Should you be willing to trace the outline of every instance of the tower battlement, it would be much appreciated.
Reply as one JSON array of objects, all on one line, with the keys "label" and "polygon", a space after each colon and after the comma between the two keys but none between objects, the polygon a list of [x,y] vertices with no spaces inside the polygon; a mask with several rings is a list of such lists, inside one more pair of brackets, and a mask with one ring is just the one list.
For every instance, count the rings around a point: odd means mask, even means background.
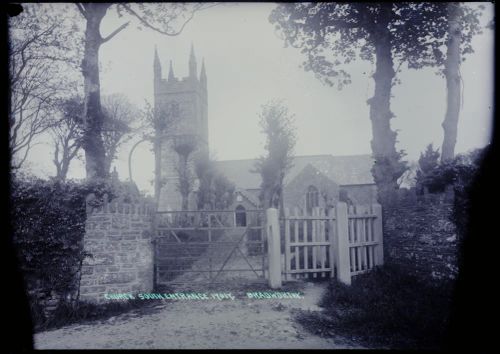
[{"label": "tower battlement", "polygon": [[195,91],[201,95],[206,93],[206,85],[204,85],[200,82],[196,80],[196,81],[189,77],[185,77],[180,80],[176,78],[170,80],[166,79],[162,79],[158,82],[158,86],[155,90],[155,94],[171,93],[175,93],[187,91]]},{"label": "tower battlement", "polygon": [[170,61],[168,76],[165,80],[162,75],[162,68],[157,50],[155,47],[154,71],[155,93],[165,92],[194,91],[198,91],[201,93],[206,93],[207,89],[207,80],[204,61],[203,60],[199,78],[197,72],[197,64],[193,46],[191,46],[191,51],[189,61],[189,73],[187,77],[177,78],[174,73],[172,61]]}]

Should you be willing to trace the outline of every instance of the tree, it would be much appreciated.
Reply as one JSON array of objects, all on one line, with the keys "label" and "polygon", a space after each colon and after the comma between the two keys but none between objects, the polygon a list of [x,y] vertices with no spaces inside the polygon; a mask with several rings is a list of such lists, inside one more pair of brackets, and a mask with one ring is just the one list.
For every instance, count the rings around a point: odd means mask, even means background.
[{"label": "tree", "polygon": [[101,132],[105,154],[105,162],[104,167],[107,174],[110,174],[111,164],[116,158],[117,153],[120,146],[132,138],[132,133],[137,131],[132,128],[132,124],[138,119],[140,113],[129,101],[123,94],[111,94],[113,95],[103,96],[103,113],[104,117],[103,121],[102,134]]},{"label": "tree", "polygon": [[[86,23],[84,55],[81,67],[84,79],[85,95],[83,147],[85,151],[87,178],[100,177],[106,177],[105,149],[101,135],[103,124],[103,118],[101,106],[99,68],[99,51],[101,46],[110,40],[129,25],[129,21],[124,23],[108,35],[102,38],[100,31],[100,25],[109,8],[114,7],[120,17],[126,14],[139,22],[139,28],[145,27],[168,36],[175,36],[181,33],[186,24],[193,18],[195,12],[211,5],[192,3],[193,4],[177,3],[170,5],[150,3],[75,3]],[[176,20],[180,20],[184,22],[177,32],[174,28]]]},{"label": "tree", "polygon": [[217,172],[213,181],[213,209],[218,210],[223,210],[228,208],[234,201],[235,185],[230,181],[223,175]]},{"label": "tree", "polygon": [[81,147],[81,139],[82,133],[81,128],[83,108],[83,101],[81,97],[74,97],[62,102],[60,107],[62,118],[58,123],[53,125],[50,130],[53,139],[54,149],[54,157],[53,161],[56,168],[56,179],[65,180],[72,160],[77,157]]},{"label": "tree", "polygon": [[[10,137],[9,141],[12,158],[12,169],[17,170],[21,168],[35,142],[36,138],[45,132],[57,122],[57,111],[60,100],[74,95],[78,88],[78,82],[72,78],[72,73],[76,73],[76,64],[78,56],[78,36],[74,36],[76,23],[69,17],[62,19],[52,12],[52,5],[46,3],[42,6],[33,4],[23,4],[24,11],[9,20],[9,47],[10,103],[9,121],[10,125]],[[63,71],[67,75],[59,75]]]},{"label": "tree", "polygon": [[439,149],[434,150],[432,142],[426,148],[425,152],[421,153],[418,162],[418,166],[419,168],[416,173],[416,185],[420,193],[422,193],[425,182],[427,178],[439,165],[439,158],[440,156]]},{"label": "tree", "polygon": [[197,193],[197,206],[198,210],[207,210],[213,209],[213,181],[216,175],[215,168],[212,161],[204,156],[197,156],[194,165],[194,170],[198,179],[199,183],[199,187]]},{"label": "tree", "polygon": [[447,54],[444,72],[446,77],[447,93],[447,106],[445,118],[442,124],[444,134],[441,159],[444,161],[453,158],[457,135],[457,130],[460,107],[460,75],[459,71],[460,63],[460,54],[461,32],[459,20],[460,7],[459,3],[451,2],[447,4],[448,37],[447,46]]},{"label": "tree", "polygon": [[175,168],[179,178],[177,188],[181,195],[182,201],[181,206],[183,210],[188,210],[189,204],[188,205],[189,196],[194,190],[195,177],[189,165],[190,156],[195,150],[197,146],[197,143],[194,136],[190,135],[178,135],[173,137],[173,147],[178,156],[178,161]]},{"label": "tree", "polygon": [[259,172],[262,178],[260,199],[264,208],[279,208],[283,213],[283,184],[286,174],[292,166],[293,158],[293,151],[296,140],[295,130],[293,124],[293,116],[284,105],[276,101],[272,101],[262,106],[260,115],[260,124],[262,131],[266,136],[265,148],[267,152],[266,156],[261,157],[257,162],[255,168],[255,172]]},{"label": "tree", "polygon": [[[396,133],[391,129],[390,121],[394,116],[390,109],[391,89],[398,81],[396,75],[403,63],[414,69],[436,64],[436,53],[441,45],[445,32],[444,26],[437,26],[444,15],[444,8],[438,4],[430,3],[333,3],[310,3],[282,4],[272,11],[269,19],[284,36],[285,43],[301,49],[306,56],[303,66],[306,71],[313,71],[320,80],[329,85],[337,84],[339,89],[351,82],[350,75],[341,67],[358,58],[376,63],[373,77],[375,84],[374,96],[367,101],[370,106],[370,119],[372,123],[372,152],[375,162],[372,173],[378,188],[379,200],[382,202],[391,196],[398,187],[398,180],[407,168],[406,162],[402,161],[404,153],[395,149]],[[394,63],[398,63],[398,68],[394,70]]]},{"label": "tree", "polygon": [[[83,99],[79,97],[73,97],[62,102],[59,108],[61,112],[62,118],[55,124],[50,129],[54,144],[54,163],[56,167],[56,178],[64,180],[67,175],[71,161],[78,156],[82,143]],[[130,133],[135,131],[132,127],[132,123],[139,113],[123,94],[115,94],[103,97],[103,110],[104,118],[102,135],[105,151],[105,169],[109,173],[113,162],[120,146],[132,137]]]},{"label": "tree", "polygon": [[420,170],[421,171],[425,174],[429,173],[439,165],[439,155],[440,157],[439,149],[434,150],[433,145],[431,142],[426,148],[425,152],[420,154],[420,157],[418,161],[419,166]]},{"label": "tree", "polygon": [[199,154],[195,161],[194,169],[199,182],[199,186],[197,192],[197,202],[198,210],[223,210],[228,208],[233,203],[234,197],[235,185],[231,182],[223,175],[217,171],[213,161],[208,158],[205,154]]},{"label": "tree", "polygon": [[169,105],[154,107],[147,101],[145,101],[145,105],[143,109],[139,111],[140,125],[136,130],[142,132],[141,138],[135,142],[130,151],[128,159],[129,175],[130,182],[133,182],[132,173],[132,155],[135,149],[140,143],[148,141],[153,143],[153,151],[155,158],[155,179],[154,177],[155,198],[157,204],[159,201],[160,190],[164,183],[161,178],[161,150],[162,142],[169,134],[180,120],[180,115],[178,110],[174,112],[173,106]]},{"label": "tree", "polygon": [[[447,95],[447,105],[445,117],[442,124],[444,135],[442,146],[441,162],[453,159],[457,136],[460,107],[462,99],[461,85],[460,64],[465,54],[474,52],[470,44],[473,35],[481,33],[479,26],[479,17],[483,8],[474,9],[469,6],[463,5],[457,2],[450,2],[442,5],[446,7],[446,17],[444,20],[447,26],[446,39],[446,45],[447,49],[443,73],[446,79]],[[437,62],[443,60],[440,55]]]}]

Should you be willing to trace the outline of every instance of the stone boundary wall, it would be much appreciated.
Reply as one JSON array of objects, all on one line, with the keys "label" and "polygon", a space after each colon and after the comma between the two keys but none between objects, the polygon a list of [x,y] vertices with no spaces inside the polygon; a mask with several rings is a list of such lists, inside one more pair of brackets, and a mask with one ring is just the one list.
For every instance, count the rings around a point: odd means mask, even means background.
[{"label": "stone boundary wall", "polygon": [[85,258],[82,267],[80,285],[80,300],[100,303],[108,301],[103,294],[110,293],[127,293],[150,292],[153,288],[154,250],[152,240],[152,218],[153,206],[147,203],[124,203],[119,201],[109,203],[105,202],[100,208],[87,207],[86,231],[84,239],[84,250],[94,256]]},{"label": "stone boundary wall", "polygon": [[451,221],[449,216],[452,211],[452,202],[443,194],[430,195],[406,198],[399,201],[390,207],[383,208],[384,240],[384,251],[387,263],[394,264],[408,270],[411,274],[423,279],[432,281],[442,279],[455,279],[458,272],[458,250],[457,237],[454,225]]}]

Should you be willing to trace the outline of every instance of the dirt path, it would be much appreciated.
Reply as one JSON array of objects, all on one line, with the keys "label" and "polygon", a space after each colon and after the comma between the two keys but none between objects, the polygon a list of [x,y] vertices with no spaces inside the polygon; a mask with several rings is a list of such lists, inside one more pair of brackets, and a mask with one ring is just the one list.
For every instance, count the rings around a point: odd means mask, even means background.
[{"label": "dirt path", "polygon": [[158,305],[153,308],[141,309],[106,320],[82,325],[73,325],[51,331],[35,334],[35,349],[195,349],[261,348],[320,349],[361,348],[342,339],[327,339],[311,335],[292,319],[292,312],[296,309],[319,311],[317,304],[324,287],[313,283],[306,283],[299,286],[305,295],[303,299],[248,299],[240,292],[234,300],[154,300]]}]

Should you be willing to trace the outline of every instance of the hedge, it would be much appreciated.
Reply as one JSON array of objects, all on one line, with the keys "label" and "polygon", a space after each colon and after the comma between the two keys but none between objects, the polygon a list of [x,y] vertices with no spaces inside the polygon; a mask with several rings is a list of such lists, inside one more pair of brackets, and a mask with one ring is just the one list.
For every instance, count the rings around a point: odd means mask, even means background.
[{"label": "hedge", "polygon": [[30,301],[35,325],[47,320],[46,301],[56,301],[55,298],[71,302],[78,301],[78,287],[79,273],[83,259],[91,254],[86,254],[83,249],[83,239],[85,232],[86,210],[86,197],[92,192],[96,197],[92,202],[95,207],[99,205],[105,192],[111,198],[124,193],[126,189],[123,184],[117,184],[110,181],[98,180],[90,182],[64,181],[53,179],[47,180],[25,175],[17,175],[11,181],[11,204],[10,211],[12,231],[12,241],[16,251]]}]

